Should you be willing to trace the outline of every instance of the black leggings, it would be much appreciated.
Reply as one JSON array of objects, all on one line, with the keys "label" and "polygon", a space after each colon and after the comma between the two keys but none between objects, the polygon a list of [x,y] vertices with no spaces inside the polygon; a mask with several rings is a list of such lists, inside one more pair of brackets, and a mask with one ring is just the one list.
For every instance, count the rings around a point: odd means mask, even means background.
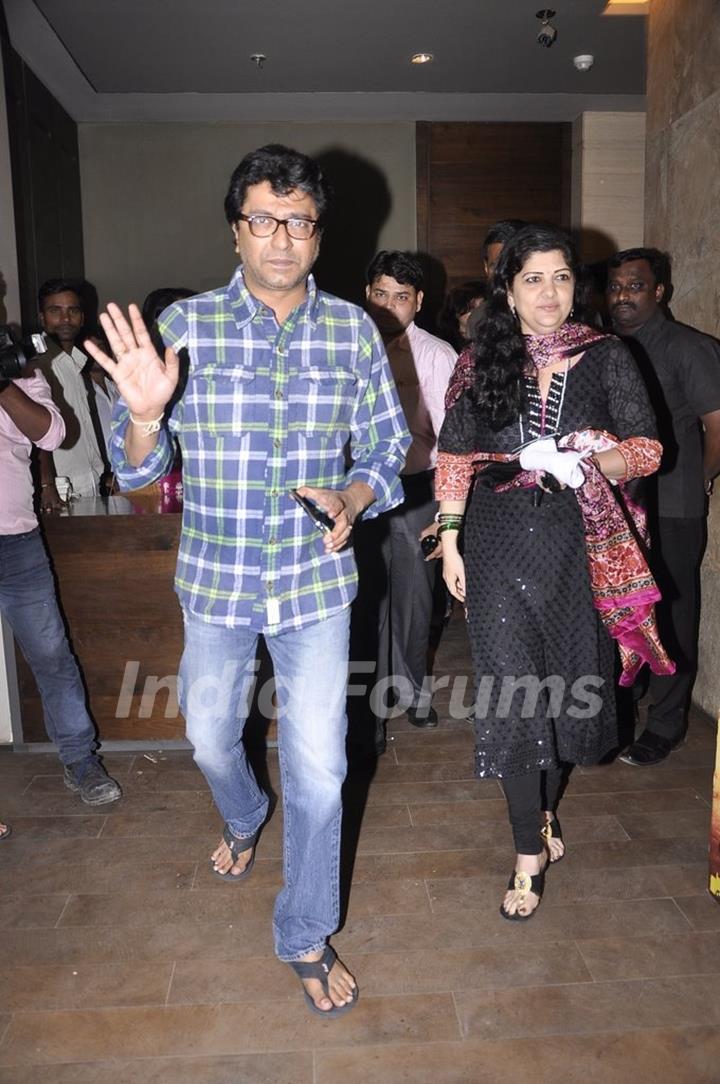
[{"label": "black leggings", "polygon": [[541,824],[541,811],[545,810],[555,812],[563,784],[570,770],[570,766],[562,766],[556,769],[533,772],[517,776],[508,777],[501,780],[507,801],[516,852],[520,854],[540,854],[544,848],[540,834]]}]

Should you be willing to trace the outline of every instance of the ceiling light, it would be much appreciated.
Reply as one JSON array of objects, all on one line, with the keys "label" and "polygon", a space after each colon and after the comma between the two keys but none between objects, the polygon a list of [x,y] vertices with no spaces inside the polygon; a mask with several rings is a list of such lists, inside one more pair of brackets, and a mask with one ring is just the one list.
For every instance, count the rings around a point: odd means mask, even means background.
[{"label": "ceiling light", "polygon": [[420,65],[429,63],[433,61],[433,54],[425,52],[419,52],[412,55],[410,63]]},{"label": "ceiling light", "polygon": [[641,15],[649,13],[649,0],[606,0],[606,6],[602,14],[605,15]]},{"label": "ceiling light", "polygon": [[573,63],[576,69],[583,72],[591,69],[594,63],[594,56],[590,54],[581,54],[573,58]]},{"label": "ceiling light", "polygon": [[267,56],[265,54],[257,53],[251,55],[250,60],[259,68],[257,69],[262,69],[264,64],[267,60]]}]

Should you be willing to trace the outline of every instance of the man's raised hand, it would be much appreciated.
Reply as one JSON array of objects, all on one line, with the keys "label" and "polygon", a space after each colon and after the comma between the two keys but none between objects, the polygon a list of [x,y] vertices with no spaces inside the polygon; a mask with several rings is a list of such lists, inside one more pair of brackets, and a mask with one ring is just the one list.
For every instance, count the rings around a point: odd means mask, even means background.
[{"label": "man's raised hand", "polygon": [[108,303],[108,312],[100,314],[100,321],[115,359],[114,361],[89,339],[85,341],[84,348],[113,379],[132,415],[140,421],[149,421],[160,418],[177,385],[179,372],[178,357],[172,349],[166,348],[164,362],[158,355],[136,304],[129,304],[129,323],[116,303]]}]

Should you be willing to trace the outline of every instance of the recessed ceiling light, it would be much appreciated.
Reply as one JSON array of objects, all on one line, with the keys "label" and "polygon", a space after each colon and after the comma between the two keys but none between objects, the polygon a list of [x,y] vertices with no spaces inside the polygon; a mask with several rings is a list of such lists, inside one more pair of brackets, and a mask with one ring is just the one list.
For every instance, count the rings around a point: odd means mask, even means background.
[{"label": "recessed ceiling light", "polygon": [[606,0],[606,6],[602,14],[605,15],[641,15],[649,13],[649,0]]},{"label": "recessed ceiling light", "polygon": [[429,63],[433,61],[433,54],[425,52],[418,52],[420,53],[413,54],[411,58],[411,63],[416,64],[425,64]]}]

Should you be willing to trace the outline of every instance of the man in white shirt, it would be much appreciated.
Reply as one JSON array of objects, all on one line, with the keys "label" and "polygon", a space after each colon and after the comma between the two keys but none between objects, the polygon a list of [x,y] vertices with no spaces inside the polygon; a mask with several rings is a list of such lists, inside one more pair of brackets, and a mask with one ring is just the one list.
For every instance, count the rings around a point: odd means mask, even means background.
[{"label": "man in white shirt", "polygon": [[42,366],[51,387],[54,402],[62,414],[66,429],[65,441],[52,454],[42,453],[40,458],[43,510],[49,510],[60,505],[54,478],[68,478],[75,497],[93,497],[102,493],[101,481],[106,471],[106,455],[97,418],[97,409],[92,387],[84,376],[89,357],[75,345],[83,330],[84,318],[81,285],[73,280],[54,279],[44,282],[38,293],[40,323],[43,329],[59,348],[49,362]]},{"label": "man in white shirt", "polygon": [[396,686],[399,703],[407,707],[407,715],[413,725],[423,728],[436,728],[438,720],[426,679],[428,648],[437,562],[426,562],[420,544],[420,535],[432,522],[438,507],[434,497],[434,475],[438,436],[445,414],[444,396],[458,356],[451,346],[413,323],[423,303],[423,269],[416,256],[409,252],[381,251],[368,267],[366,293],[368,310],[380,330],[412,440],[401,477],[405,495],[404,504],[385,516],[388,534],[383,544],[387,574],[386,606],[389,600],[389,619],[381,607],[377,679],[385,678],[388,666]]},{"label": "man in white shirt", "polygon": [[[119,391],[115,383],[94,359],[89,359],[89,363],[84,375],[89,378],[87,385],[94,395],[94,405],[99,426],[96,430],[99,439],[101,433],[104,444],[103,457],[107,457],[109,466],[112,411],[120,395]],[[91,337],[91,341],[95,342],[102,350],[106,348],[104,342],[99,338]]]}]

